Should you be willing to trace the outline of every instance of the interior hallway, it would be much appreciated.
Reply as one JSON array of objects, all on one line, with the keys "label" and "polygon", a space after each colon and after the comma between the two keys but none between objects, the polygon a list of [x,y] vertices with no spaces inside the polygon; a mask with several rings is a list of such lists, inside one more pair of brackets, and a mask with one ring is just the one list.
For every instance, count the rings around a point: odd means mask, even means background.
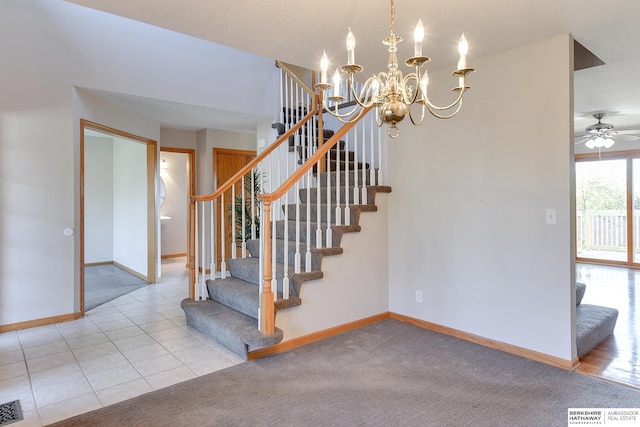
[{"label": "interior hallway", "polygon": [[147,286],[88,311],[85,317],[74,321],[0,334],[0,404],[19,399],[25,420],[10,424],[16,427],[44,425],[234,365],[244,360],[187,326],[184,313],[179,304],[188,294],[188,272],[185,268],[186,258],[163,259],[161,282]]}]

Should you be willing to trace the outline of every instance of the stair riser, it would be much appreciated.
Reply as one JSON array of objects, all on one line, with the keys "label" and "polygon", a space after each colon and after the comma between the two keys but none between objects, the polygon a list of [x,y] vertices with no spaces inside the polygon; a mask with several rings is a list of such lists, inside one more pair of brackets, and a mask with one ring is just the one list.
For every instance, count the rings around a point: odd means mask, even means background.
[{"label": "stair riser", "polygon": [[[284,263],[284,255],[286,250],[288,253],[288,264],[293,267],[295,264],[295,256],[296,250],[294,242],[288,242],[285,249],[282,239],[281,240],[276,241],[276,247],[275,262],[280,263]],[[313,251],[311,253],[311,270],[321,270],[322,255]],[[252,257],[259,258],[259,240],[248,240],[248,247]],[[306,248],[301,245],[300,252],[300,260],[301,270],[306,271]]]},{"label": "stair riser", "polygon": [[[257,285],[260,283],[258,258],[248,258],[244,259],[229,260],[229,272],[232,277]],[[276,287],[272,280],[272,289],[277,289],[279,295],[282,295],[283,289],[284,268],[282,264],[276,264]],[[297,296],[299,295],[299,285],[296,281],[291,279],[294,270],[291,266],[288,272],[289,277],[289,291],[290,295]]]},{"label": "stair riser", "polygon": [[[365,180],[362,179],[362,169],[358,169],[356,178],[356,173],[351,166],[348,174],[344,168],[343,167],[339,173],[340,177],[340,184],[344,186],[346,184],[346,180],[347,174],[349,178],[349,185],[362,185],[364,180],[365,185],[371,185],[371,171],[366,169],[365,174]],[[325,172],[320,174],[319,186],[326,187],[327,181],[327,174],[330,172]],[[332,167],[331,176],[331,186],[335,187],[337,181],[336,178],[338,174]],[[377,177],[377,170],[374,170],[374,177],[373,184],[375,184]]]},{"label": "stair riser", "polygon": [[[311,203],[309,211],[310,216],[309,218],[311,222],[326,222],[327,216],[327,205],[321,204],[319,211],[317,203]],[[350,225],[357,225],[359,220],[359,210],[354,207],[350,207]],[[296,205],[289,205],[282,208],[288,210],[288,217],[290,221],[295,220],[296,210]],[[301,204],[300,209],[300,221],[307,221],[307,204]],[[331,222],[335,224],[336,216],[336,205],[332,205],[330,209],[331,218]],[[340,212],[341,224],[346,224],[345,207],[340,207],[339,212]]]},{"label": "stair riser", "polygon": [[[359,204],[361,196],[361,187],[358,187],[358,194],[354,196],[354,186],[347,187],[342,186],[341,184],[340,189],[336,195],[336,183],[332,183],[332,186],[328,188],[325,186],[320,189],[320,195],[321,203],[325,204],[327,201],[327,193],[330,193],[332,203],[336,203],[339,197],[339,204]],[[299,189],[299,196],[301,203],[317,203],[317,196],[318,188],[311,188],[309,191],[309,197],[307,197],[307,189]]]},{"label": "stair riser", "polygon": [[[307,244],[307,225],[309,224],[310,229],[309,236],[309,241],[314,248],[316,246],[317,236],[317,223],[313,222],[309,223],[306,221],[300,221],[300,233],[299,238],[302,244]],[[288,221],[288,234],[287,236],[289,241],[295,242],[296,238],[296,221]],[[276,221],[276,238],[284,240],[285,236],[284,229],[285,231],[285,221]],[[331,231],[332,241],[332,247],[340,247],[341,234],[332,229]],[[320,225],[322,239],[321,242],[322,247],[326,247],[326,227],[325,223]]]},{"label": "stair riser", "polygon": [[[347,162],[343,160],[339,161],[334,160],[325,161],[325,172],[336,172],[337,170],[344,171],[348,168],[351,172],[356,169],[356,162]],[[368,171],[369,167],[370,167],[368,163],[363,163],[357,162],[357,168],[359,172],[364,168]],[[313,166],[313,173],[317,173],[318,169],[317,164]]]},{"label": "stair riser", "polygon": [[332,149],[329,152],[329,158],[332,160],[337,160],[344,161],[349,160],[347,161],[353,162],[355,159],[355,153],[351,151],[348,151]]},{"label": "stair riser", "polygon": [[258,318],[259,296],[259,290],[257,286],[253,286],[250,292],[239,293],[229,289],[228,287],[222,286],[223,280],[208,280],[206,281],[209,298],[225,305],[233,309],[256,319]]}]

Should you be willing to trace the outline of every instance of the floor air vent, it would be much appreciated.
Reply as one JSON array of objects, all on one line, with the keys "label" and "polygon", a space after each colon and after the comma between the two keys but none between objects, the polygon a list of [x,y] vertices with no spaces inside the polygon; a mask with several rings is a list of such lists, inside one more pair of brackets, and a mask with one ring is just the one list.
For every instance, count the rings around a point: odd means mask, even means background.
[{"label": "floor air vent", "polygon": [[0,426],[4,426],[12,423],[18,421],[23,420],[23,417],[21,409],[19,399],[11,402],[0,404]]}]

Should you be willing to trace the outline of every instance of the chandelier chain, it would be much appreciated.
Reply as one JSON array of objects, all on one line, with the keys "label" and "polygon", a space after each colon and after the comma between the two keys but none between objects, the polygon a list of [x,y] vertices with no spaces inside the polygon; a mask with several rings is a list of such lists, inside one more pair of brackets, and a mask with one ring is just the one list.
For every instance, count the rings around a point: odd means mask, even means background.
[{"label": "chandelier chain", "polygon": [[395,36],[395,12],[394,1],[392,0],[390,2],[390,4],[391,26],[390,25],[391,35],[394,36]]}]

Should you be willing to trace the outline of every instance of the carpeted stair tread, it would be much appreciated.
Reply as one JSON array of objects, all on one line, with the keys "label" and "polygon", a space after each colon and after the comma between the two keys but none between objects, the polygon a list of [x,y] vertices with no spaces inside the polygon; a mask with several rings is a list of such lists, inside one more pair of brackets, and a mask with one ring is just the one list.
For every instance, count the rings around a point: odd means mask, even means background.
[{"label": "carpeted stair tread", "polygon": [[[330,174],[330,183],[332,187],[335,187],[338,175],[340,176],[340,181],[341,185],[344,185],[348,175],[348,182],[349,186],[356,185],[369,185],[373,182],[378,182],[377,173],[378,173],[377,169],[369,169],[365,170],[365,176],[363,181],[362,170],[360,167],[356,172],[351,165],[348,172],[342,168],[338,173],[334,168],[329,172],[323,172],[319,174],[320,182],[320,187],[326,187],[328,178],[326,174]],[[373,180],[372,177],[372,172],[373,174]]]},{"label": "carpeted stair tread", "polygon": [[392,188],[391,186],[373,185],[369,185],[368,188],[370,188],[377,192],[384,193],[390,193],[392,192]]},{"label": "carpeted stair tread", "polygon": [[[288,241],[286,245],[284,240],[278,239],[274,239],[276,242],[276,247],[275,262],[280,263],[285,263],[285,247],[288,252],[288,264],[292,267],[295,263],[296,242]],[[339,247],[319,248],[313,247],[309,247],[309,251],[311,254],[311,270],[321,270],[322,257],[325,256],[337,255],[343,253],[343,249]],[[260,242],[257,240],[247,240],[247,246],[252,257],[258,258]],[[306,259],[307,245],[300,243],[300,257],[302,269],[306,270]]]},{"label": "carpeted stair tread", "polygon": [[[246,258],[240,258],[233,260],[229,260],[230,271],[233,277],[252,284],[257,287],[260,282],[259,272],[260,268],[260,259],[256,257],[248,257]],[[305,272],[304,269],[299,273],[294,272],[293,266],[289,266],[288,270],[290,295],[295,296],[299,295],[302,284],[307,281],[321,279],[323,276],[323,272],[319,270]],[[284,265],[277,262],[276,266],[277,293],[280,297],[282,294],[282,279],[284,275]],[[272,282],[272,290],[276,288]]]},{"label": "carpeted stair tread", "polygon": [[[323,222],[327,217],[327,205],[322,203],[319,205],[313,202],[311,203],[301,203],[299,211],[300,213],[300,221],[307,221],[307,207],[309,204],[309,209],[310,221],[318,221]],[[359,204],[355,205],[349,205],[350,224],[359,224],[359,217],[362,212],[373,212],[377,211],[377,206],[372,204]],[[345,222],[345,214],[346,208],[342,205],[338,205],[332,202],[330,209],[331,219],[335,218],[336,207],[340,206],[342,222]],[[290,220],[296,217],[296,204],[291,204],[281,207],[288,210],[287,215]]]},{"label": "carpeted stair tread", "polygon": [[248,347],[254,349],[274,345],[282,341],[283,331],[277,328],[273,334],[267,335],[260,332],[257,326],[257,320],[222,304],[212,300],[200,301],[186,299],[181,302],[181,306],[185,312],[188,325],[212,338],[246,360],[248,356]]},{"label": "carpeted stair tread", "polygon": [[[330,188],[322,187],[320,190],[320,199],[322,204],[326,204],[327,200],[327,193],[330,193],[330,196],[333,203],[338,203],[337,198],[339,198],[339,203],[353,205],[359,204],[362,191],[362,187],[358,187],[358,193],[354,195],[354,188],[353,184],[348,187],[344,186],[345,182],[341,182],[339,187],[336,186],[337,182],[334,182]],[[383,193],[391,193],[391,187],[387,186],[368,186],[366,186],[367,196],[367,204],[375,204],[375,197],[378,192]],[[315,188],[310,188],[308,192],[306,188],[299,189],[299,198],[301,203],[317,203],[317,197],[318,189],[314,187]],[[339,191],[335,194],[338,187]]]},{"label": "carpeted stair tread", "polygon": [[299,306],[302,304],[302,300],[300,297],[294,296],[289,296],[289,298],[288,299],[284,299],[280,298],[275,301],[274,306],[276,313],[279,309],[280,310],[297,306]]},{"label": "carpeted stair tread", "polygon": [[[339,170],[343,171],[347,169],[352,170],[356,170],[361,171],[363,168],[368,171],[370,167],[369,163],[358,162],[341,160],[340,161],[329,159],[331,160],[324,160],[325,166],[325,172],[330,172]],[[318,173],[318,166],[319,165],[315,164],[312,169],[313,173]]]},{"label": "carpeted stair tread", "polygon": [[[333,246],[339,246],[344,233],[361,232],[361,226],[357,225],[331,225],[333,242]],[[301,243],[307,243],[307,226],[311,227],[310,228],[309,236],[312,247],[316,245],[316,233],[318,224],[315,222],[300,221],[300,234],[299,238]],[[275,237],[279,239],[285,239],[285,220],[280,220],[276,222],[276,232]],[[296,237],[295,232],[297,224],[295,220],[290,220],[286,222],[288,225],[288,240],[295,241]],[[320,223],[320,227],[322,236],[322,246],[326,246],[326,223]]]},{"label": "carpeted stair tread", "polygon": [[[259,295],[258,285],[232,277],[231,278],[212,280],[207,280],[207,286],[211,300],[215,301],[256,319],[258,318]],[[277,291],[275,303],[276,310],[300,305],[302,300],[296,295],[289,295],[289,299],[282,299],[282,291]],[[324,277],[321,271],[308,273],[301,273],[298,275],[305,275],[310,278],[318,279]]]},{"label": "carpeted stair tread", "polygon": [[355,159],[355,153],[352,151],[348,151],[340,149],[338,149],[335,147],[329,150],[329,157],[330,159],[335,161],[336,160],[344,161],[348,160],[349,162],[353,163]]},{"label": "carpeted stair tread", "polygon": [[576,307],[576,342],[577,356],[582,357],[613,333],[618,315],[618,310],[611,308],[595,305],[585,304],[581,304]]}]

